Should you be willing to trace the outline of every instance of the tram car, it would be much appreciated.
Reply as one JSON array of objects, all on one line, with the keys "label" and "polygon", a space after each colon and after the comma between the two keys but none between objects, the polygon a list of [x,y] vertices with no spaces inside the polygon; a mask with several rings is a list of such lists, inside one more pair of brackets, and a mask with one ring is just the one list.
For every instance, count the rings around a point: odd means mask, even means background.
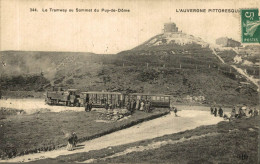
[{"label": "tram car", "polygon": [[80,101],[80,106],[85,106],[86,103],[92,103],[92,107],[99,107],[103,108],[104,107],[108,104],[112,106],[113,108],[120,107],[120,108],[123,107],[124,101],[124,96],[122,93],[118,92],[100,92],[92,91],[90,92],[81,92],[80,94],[80,98],[79,103]]},{"label": "tram car", "polygon": [[171,99],[171,95],[157,94],[153,94],[137,93],[133,93],[129,94],[129,96],[130,102],[133,99],[137,101],[137,100],[142,101],[150,101],[151,103],[151,107],[157,107],[166,108],[170,108]]}]

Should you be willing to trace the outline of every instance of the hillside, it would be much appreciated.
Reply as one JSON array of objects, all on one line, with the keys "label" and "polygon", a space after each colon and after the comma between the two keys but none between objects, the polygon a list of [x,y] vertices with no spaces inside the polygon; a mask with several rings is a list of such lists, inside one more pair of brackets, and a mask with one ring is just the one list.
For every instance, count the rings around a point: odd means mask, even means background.
[{"label": "hillside", "polygon": [[[199,38],[189,35],[181,33],[173,34],[161,34],[154,37],[142,44],[130,50],[121,52],[113,55],[104,55],[88,53],[42,52],[27,52],[5,51],[1,52],[1,58],[5,65],[1,68],[1,84],[3,90],[36,90],[33,86],[37,86],[42,90],[48,89],[52,84],[66,87],[67,88],[76,88],[83,91],[90,90],[102,91],[100,90],[131,92],[143,92],[172,94],[175,102],[188,102],[213,103],[231,105],[239,103],[254,104],[258,104],[258,94],[255,86],[251,84],[243,77],[235,70],[227,64],[222,64],[216,56],[212,52],[208,45]],[[42,80],[43,82],[26,80],[31,77]],[[17,76],[21,76],[26,79],[24,80],[17,80]],[[9,83],[16,84],[10,87]]]}]

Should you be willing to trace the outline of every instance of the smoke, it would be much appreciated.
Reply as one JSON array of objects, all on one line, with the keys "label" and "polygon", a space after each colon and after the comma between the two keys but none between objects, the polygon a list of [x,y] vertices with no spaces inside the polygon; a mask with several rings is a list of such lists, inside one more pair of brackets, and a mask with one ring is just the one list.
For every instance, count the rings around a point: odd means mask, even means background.
[{"label": "smoke", "polygon": [[11,53],[13,54],[7,53],[3,54],[3,51],[0,56],[1,63],[5,63],[4,65],[2,64],[0,66],[0,71],[1,75],[7,75],[11,76],[22,75],[34,74],[38,74],[38,75],[42,73],[44,77],[50,81],[52,81],[55,77],[57,71],[56,70],[55,61],[50,57],[53,55],[39,54],[41,53],[35,54],[28,52],[21,52]]}]

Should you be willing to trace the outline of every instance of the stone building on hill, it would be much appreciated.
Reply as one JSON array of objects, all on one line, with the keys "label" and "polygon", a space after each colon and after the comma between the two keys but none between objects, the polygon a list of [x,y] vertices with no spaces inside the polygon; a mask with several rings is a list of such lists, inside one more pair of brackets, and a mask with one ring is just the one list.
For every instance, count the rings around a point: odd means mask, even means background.
[{"label": "stone building on hill", "polygon": [[164,33],[178,32],[178,28],[175,23],[171,22],[169,23],[165,23],[164,26],[164,30],[163,28]]},{"label": "stone building on hill", "polygon": [[230,38],[225,37],[221,37],[221,38],[216,39],[216,44],[219,45],[223,46],[224,47],[240,47],[241,45],[241,43]]}]

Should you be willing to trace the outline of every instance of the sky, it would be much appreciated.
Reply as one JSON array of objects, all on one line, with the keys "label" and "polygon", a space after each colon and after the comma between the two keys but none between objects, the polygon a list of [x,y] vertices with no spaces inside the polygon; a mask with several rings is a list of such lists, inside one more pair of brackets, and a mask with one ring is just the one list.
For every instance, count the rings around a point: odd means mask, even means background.
[{"label": "sky", "polygon": [[[170,21],[175,23],[182,32],[199,37],[210,43],[214,43],[217,38],[225,36],[239,41],[241,40],[240,29],[240,13],[220,13],[216,12],[196,13],[181,13],[175,11],[181,9],[229,9],[252,8],[259,8],[259,4],[258,0],[201,0],[197,1],[191,0],[161,0],[163,1],[147,0],[120,0],[98,0],[89,1],[77,0],[48,0],[42,1],[38,0],[34,1],[30,0],[1,0],[0,11],[1,16],[0,20],[0,50],[50,51],[91,52],[105,54],[117,53],[121,51],[131,49],[158,34],[162,33],[163,24]],[[126,9],[131,12],[101,12],[102,9]],[[74,12],[50,12],[50,8],[57,9],[73,9]],[[92,9],[92,12],[76,12],[75,8],[84,9]],[[30,8],[36,8],[38,12],[30,12]],[[94,12],[94,9],[99,9],[99,12]],[[43,12],[46,8],[48,12]]]}]

